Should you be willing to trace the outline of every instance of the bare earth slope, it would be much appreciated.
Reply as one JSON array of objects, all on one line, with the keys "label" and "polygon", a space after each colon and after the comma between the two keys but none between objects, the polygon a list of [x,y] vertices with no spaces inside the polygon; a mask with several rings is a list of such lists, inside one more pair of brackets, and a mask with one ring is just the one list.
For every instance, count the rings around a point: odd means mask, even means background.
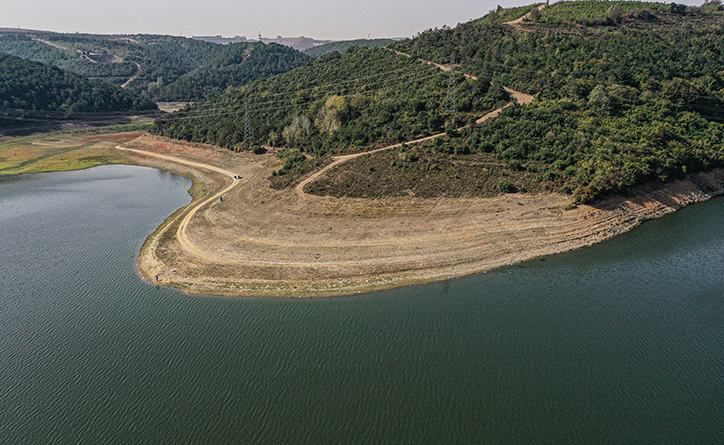
[{"label": "bare earth slope", "polygon": [[[558,194],[503,195],[492,198],[401,198],[367,199],[324,197],[306,194],[304,188],[334,168],[354,158],[397,147],[401,144],[336,158],[333,163],[309,175],[293,190],[273,190],[266,179],[281,162],[273,155],[236,154],[210,146],[193,146],[156,137],[144,136],[118,148],[134,161],[184,173],[196,179],[194,203],[171,216],[146,242],[139,260],[139,269],[149,280],[197,293],[260,296],[325,296],[360,292],[447,279],[485,271],[542,256],[587,246],[627,231],[645,221],[724,192],[724,169],[668,185],[639,187],[630,198],[616,198],[595,206],[570,207],[570,197]],[[490,119],[515,102],[531,103],[533,96],[506,88],[512,102],[479,118],[478,123]],[[442,133],[409,143],[444,137]],[[445,71],[450,66],[434,64]],[[243,180],[232,178],[241,173]]]},{"label": "bare earth slope", "polygon": [[[516,19],[506,22],[504,22],[504,24],[518,28],[524,21],[525,20],[530,17],[533,11],[531,11]],[[540,5],[536,8],[539,12],[547,6],[548,5],[544,3]]]},{"label": "bare earth slope", "polygon": [[[596,206],[569,208],[570,198],[559,194],[503,195],[493,198],[465,199],[388,198],[379,200],[321,197],[271,189],[266,179],[279,162],[273,155],[236,154],[211,147],[193,147],[154,137],[144,136],[123,146],[141,151],[121,151],[135,161],[191,175],[204,183],[195,189],[205,189],[190,206],[170,217],[145,244],[139,260],[140,271],[150,280],[196,293],[261,296],[317,296],[346,294],[447,279],[485,271],[541,256],[583,247],[622,233],[645,221],[724,192],[724,170],[693,176],[665,187],[639,187],[631,198],[616,198]],[[230,173],[243,175],[241,181],[228,178]]]}]

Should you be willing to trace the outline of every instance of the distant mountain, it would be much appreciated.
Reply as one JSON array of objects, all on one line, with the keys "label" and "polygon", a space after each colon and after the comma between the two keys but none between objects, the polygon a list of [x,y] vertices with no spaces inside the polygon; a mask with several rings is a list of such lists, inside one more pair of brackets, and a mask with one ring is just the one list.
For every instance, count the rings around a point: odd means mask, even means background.
[{"label": "distant mountain", "polygon": [[246,36],[224,37],[220,35],[214,36],[193,36],[190,38],[197,40],[213,43],[221,44],[240,43],[244,43],[249,41]]},{"label": "distant mountain", "polygon": [[298,51],[304,51],[310,48],[334,42],[331,40],[318,40],[311,38],[302,36],[298,37],[284,37],[278,36],[275,38],[262,38],[263,43],[275,43],[291,47]]},{"label": "distant mountain", "polygon": [[[157,100],[183,101],[196,100],[219,92],[230,86],[238,86],[246,82],[301,66],[310,58],[292,50],[286,51],[256,42],[235,43],[231,50],[228,46],[188,38],[158,35],[112,35],[66,34],[37,31],[19,30],[10,28],[0,32],[0,52],[55,66],[92,79],[104,80],[138,94],[146,94]],[[183,86],[170,87],[177,81]],[[191,79],[181,80],[188,75]],[[266,62],[265,54],[270,56]]]},{"label": "distant mountain", "polygon": [[108,113],[152,110],[157,109],[156,105],[147,99],[105,82],[89,80],[75,74],[64,71],[58,68],[8,55],[0,54],[0,126],[17,125],[24,122],[47,122],[51,120],[69,118],[90,113]]},{"label": "distant mountain", "polygon": [[[290,47],[298,51],[304,51],[310,48],[334,42],[331,40],[318,40],[311,38],[302,36],[298,37],[286,37],[278,36],[275,38],[262,38],[261,43],[274,43]],[[225,37],[218,35],[213,36],[192,36],[193,39],[208,42],[220,44],[224,44],[246,42],[258,42],[260,39],[249,39],[245,36]]]},{"label": "distant mountain", "polygon": [[33,30],[18,28],[12,28],[0,27],[0,33],[33,33],[42,32],[44,31]]},{"label": "distant mountain", "polygon": [[336,51],[340,53],[343,53],[353,47],[383,47],[397,40],[391,39],[358,39],[356,40],[351,40],[334,42],[321,45],[310,48],[303,51],[306,54],[314,58],[318,58],[323,55]]}]

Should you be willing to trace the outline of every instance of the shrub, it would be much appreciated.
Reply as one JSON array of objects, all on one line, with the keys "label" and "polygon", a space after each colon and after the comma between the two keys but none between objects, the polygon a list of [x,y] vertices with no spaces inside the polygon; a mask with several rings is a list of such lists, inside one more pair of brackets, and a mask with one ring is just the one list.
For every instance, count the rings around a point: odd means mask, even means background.
[{"label": "shrub", "polygon": [[507,179],[502,179],[497,183],[496,188],[502,193],[516,193],[518,192],[518,188],[511,181]]}]

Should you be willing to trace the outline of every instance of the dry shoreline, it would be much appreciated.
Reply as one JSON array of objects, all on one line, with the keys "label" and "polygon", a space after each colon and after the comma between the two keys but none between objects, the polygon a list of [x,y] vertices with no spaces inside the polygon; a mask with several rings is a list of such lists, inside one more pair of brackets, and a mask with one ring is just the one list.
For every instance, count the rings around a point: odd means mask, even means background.
[{"label": "dry shoreline", "polygon": [[[181,143],[156,137],[144,136],[124,146],[142,151],[123,153],[131,162],[172,171],[193,178],[192,203],[170,216],[144,243],[138,263],[140,273],[153,284],[175,287],[194,294],[266,297],[317,297],[347,295],[450,279],[484,272],[540,257],[590,246],[632,229],[647,220],[657,218],[689,205],[724,193],[724,168],[664,185],[647,185],[636,188],[629,197],[615,197],[601,203],[570,208],[570,197],[556,194],[522,195],[503,195],[493,198],[461,199],[394,198],[373,200],[311,196],[300,197],[294,190],[271,190],[266,179],[279,162],[273,155],[234,154],[218,148]],[[223,174],[190,164],[215,165]],[[233,180],[224,173],[242,174],[243,180]],[[220,190],[225,189],[223,202],[216,199]],[[156,157],[145,155],[143,151],[155,153]],[[190,163],[173,162],[174,157]]]}]

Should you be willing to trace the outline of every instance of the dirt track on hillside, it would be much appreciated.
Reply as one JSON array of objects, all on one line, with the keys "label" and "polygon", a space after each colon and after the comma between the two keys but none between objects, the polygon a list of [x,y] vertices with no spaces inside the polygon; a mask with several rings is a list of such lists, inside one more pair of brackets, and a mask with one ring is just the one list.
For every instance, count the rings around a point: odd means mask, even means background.
[{"label": "dirt track on hillside", "polygon": [[121,85],[122,88],[127,88],[129,84],[135,80],[140,76],[141,70],[141,65],[136,62],[133,63],[137,66],[137,70],[132,77],[129,78],[126,82]]},{"label": "dirt track on hillside", "polygon": [[[531,11],[516,19],[507,22],[503,22],[503,24],[511,26],[518,28],[519,27],[523,24],[524,20],[530,17],[533,11],[532,9]],[[546,7],[548,5],[544,3],[540,5],[536,8],[539,12],[540,11]]]},{"label": "dirt track on hillside", "polygon": [[[383,151],[399,148],[405,145],[412,145],[440,138],[447,135],[443,132],[432,135],[364,152],[339,156],[335,157],[333,162],[321,169],[311,174],[304,179],[295,187],[295,192],[303,199],[307,194],[303,191],[306,186],[318,180],[331,170],[353,159]],[[502,87],[510,96],[512,100],[505,105],[494,110],[482,116],[476,120],[476,124],[480,124],[490,119],[495,118],[505,109],[511,106],[516,102],[522,105],[530,103],[534,101],[534,96],[511,89],[507,87]],[[453,68],[448,65],[444,65],[422,59],[417,60],[435,66],[445,71],[449,71]],[[411,55],[395,50],[390,50],[399,55],[410,58]],[[477,80],[476,76],[465,73],[462,74],[467,78]],[[459,130],[469,127],[469,124],[458,129]]]}]

